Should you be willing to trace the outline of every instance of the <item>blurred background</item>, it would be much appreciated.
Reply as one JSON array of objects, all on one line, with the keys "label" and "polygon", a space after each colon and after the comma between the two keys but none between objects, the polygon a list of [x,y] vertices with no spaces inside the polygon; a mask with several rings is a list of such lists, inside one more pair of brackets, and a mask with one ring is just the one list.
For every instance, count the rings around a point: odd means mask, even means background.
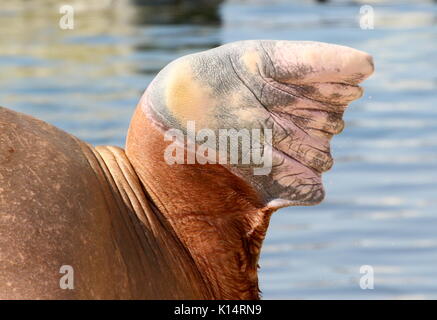
[{"label": "blurred background", "polygon": [[[296,207],[284,209],[273,216],[261,258],[260,284],[264,299],[437,299],[437,3],[430,0],[392,1],[374,1],[201,0],[65,0],[61,2],[46,0],[7,0],[0,3],[0,105],[41,118],[93,144],[109,144],[123,146],[130,118],[142,92],[160,69],[173,59],[189,53],[215,47],[227,42],[245,39],[267,39],[312,40],[342,44],[366,51],[374,56],[377,72],[364,85],[366,93],[362,99],[353,103],[346,113],[346,130],[332,141],[332,151],[337,164],[324,177],[327,196],[321,205],[313,207]],[[62,30],[59,26],[59,6],[66,4],[75,8],[74,30]],[[361,265],[372,265],[375,273],[374,290],[362,290],[359,285]],[[360,29],[360,9],[361,5],[371,5],[374,11],[374,29]]]}]

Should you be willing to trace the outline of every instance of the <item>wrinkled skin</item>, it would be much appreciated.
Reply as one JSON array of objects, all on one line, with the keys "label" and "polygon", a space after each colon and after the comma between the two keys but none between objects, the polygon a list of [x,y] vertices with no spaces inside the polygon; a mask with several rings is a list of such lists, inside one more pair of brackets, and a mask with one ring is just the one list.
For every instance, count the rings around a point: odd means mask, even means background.
[{"label": "wrinkled skin", "polygon": [[237,130],[243,129],[266,128],[273,130],[272,171],[267,175],[254,175],[251,166],[235,165],[230,168],[236,175],[242,177],[256,189],[270,206],[275,208],[291,205],[311,205],[319,202],[325,197],[321,181],[321,174],[331,168],[333,163],[329,143],[333,135],[341,132],[345,126],[341,116],[350,102],[361,97],[364,91],[357,85],[373,72],[372,58],[367,54],[351,48],[314,42],[266,41],[245,41],[228,44],[214,49],[180,58],[161,71],[147,91],[142,100],[142,108],[164,128],[176,128],[185,130],[187,121],[195,121],[196,129],[209,128],[213,130],[233,128]]},{"label": "wrinkled skin", "polygon": [[[328,140],[343,129],[342,115],[348,103],[362,95],[358,84],[373,72],[372,58],[365,53],[349,48],[321,43],[276,41],[247,41],[233,43],[214,49],[180,58],[162,70],[143,95],[132,119],[127,138],[126,149],[104,146],[94,148],[43,121],[0,107],[0,298],[7,299],[259,299],[257,271],[259,255],[272,213],[278,208],[289,205],[318,203],[324,196],[320,175],[332,166]],[[176,128],[184,130],[188,120],[195,120],[197,128],[223,129],[264,128],[273,130],[272,145],[264,145],[264,151],[273,149],[273,169],[268,175],[254,175],[252,170],[255,165],[224,165],[216,164],[168,165],[163,156],[166,145],[163,129]],[[62,290],[59,285],[61,265],[71,265],[74,269],[74,290]]]}]

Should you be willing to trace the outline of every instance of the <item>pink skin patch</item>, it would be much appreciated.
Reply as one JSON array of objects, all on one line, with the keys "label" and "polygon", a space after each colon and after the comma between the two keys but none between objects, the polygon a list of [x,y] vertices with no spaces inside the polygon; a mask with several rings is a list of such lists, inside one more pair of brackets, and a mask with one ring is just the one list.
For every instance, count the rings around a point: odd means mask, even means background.
[{"label": "pink skin patch", "polygon": [[[342,117],[349,103],[361,97],[364,90],[357,85],[373,73],[374,68],[371,56],[361,51],[346,47],[324,43],[262,40],[258,41],[243,41],[229,44],[210,50],[181,58],[163,69],[148,89],[142,100],[143,110],[163,128],[175,128],[184,129],[186,119],[209,125],[211,130],[267,128],[272,130],[272,142],[263,146],[272,150],[272,170],[266,176],[255,176],[250,166],[228,166],[231,171],[245,180],[257,190],[269,206],[308,205],[319,203],[325,197],[320,175],[332,167],[333,161],[330,151],[330,139],[344,129]],[[178,90],[180,101],[189,102],[185,108],[170,108],[164,103],[170,98],[166,89],[170,82],[176,88],[192,88],[196,83],[196,90]],[[182,73],[192,75],[184,80],[182,84],[175,80]],[[200,88],[204,94],[199,94]]]}]

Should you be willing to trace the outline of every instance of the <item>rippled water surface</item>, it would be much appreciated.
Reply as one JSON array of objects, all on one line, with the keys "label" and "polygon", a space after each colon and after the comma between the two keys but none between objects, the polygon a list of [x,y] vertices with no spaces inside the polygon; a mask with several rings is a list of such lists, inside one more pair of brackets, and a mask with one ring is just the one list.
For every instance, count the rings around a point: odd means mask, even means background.
[{"label": "rippled water surface", "polygon": [[[258,38],[323,41],[347,45],[369,52],[374,56],[377,72],[365,85],[366,93],[362,99],[353,103],[346,114],[347,127],[332,143],[336,165],[324,178],[327,194],[326,199],[320,206],[287,208],[274,215],[261,259],[260,279],[264,298],[298,298],[311,299],[340,298],[357,299],[380,298],[437,298],[437,3],[430,1],[369,1],[375,11],[375,30],[360,30],[358,20],[360,7],[365,2],[337,1],[322,5],[312,1],[227,1],[218,10],[222,22],[206,24],[204,20],[175,13],[166,8],[137,6],[124,1],[110,7],[109,1],[70,1],[76,7],[75,30],[65,31],[58,28],[58,6],[55,1],[12,1],[2,2],[0,9],[0,104],[38,117],[56,125],[93,144],[113,144],[122,146],[131,115],[142,92],[157,72],[171,60],[185,54],[213,47],[229,41]],[[361,265],[372,265],[375,271],[375,290],[361,290],[359,284]]]}]

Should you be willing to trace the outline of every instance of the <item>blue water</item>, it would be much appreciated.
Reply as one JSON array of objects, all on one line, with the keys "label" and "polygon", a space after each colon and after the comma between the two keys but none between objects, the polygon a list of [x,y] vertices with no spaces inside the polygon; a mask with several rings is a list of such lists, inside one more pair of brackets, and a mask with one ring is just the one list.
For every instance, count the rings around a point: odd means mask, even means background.
[{"label": "blue water", "polygon": [[[273,216],[261,259],[260,281],[264,299],[335,299],[437,298],[437,3],[430,1],[371,1],[375,14],[374,30],[362,30],[359,26],[360,1],[334,1],[324,6],[311,1],[260,0],[256,1],[227,1],[220,7],[221,23],[208,25],[184,24],[153,24],[144,19],[136,23],[132,17],[137,8],[125,1],[116,9],[104,5],[88,8],[84,1],[75,16],[76,28],[67,32],[58,28],[58,8],[53,1],[39,1],[39,5],[20,5],[21,1],[12,0],[0,6],[0,104],[38,117],[54,124],[93,144],[113,144],[122,146],[131,115],[142,92],[157,72],[170,61],[185,54],[206,49],[231,41],[256,38],[323,41],[351,46],[369,52],[375,57],[376,74],[365,83],[366,95],[352,104],[345,116],[347,126],[342,134],[334,138],[332,146],[336,164],[324,177],[327,196],[323,204],[313,207],[296,207],[284,209]],[[371,265],[374,269],[374,290],[362,290],[359,285],[361,265]]]}]

